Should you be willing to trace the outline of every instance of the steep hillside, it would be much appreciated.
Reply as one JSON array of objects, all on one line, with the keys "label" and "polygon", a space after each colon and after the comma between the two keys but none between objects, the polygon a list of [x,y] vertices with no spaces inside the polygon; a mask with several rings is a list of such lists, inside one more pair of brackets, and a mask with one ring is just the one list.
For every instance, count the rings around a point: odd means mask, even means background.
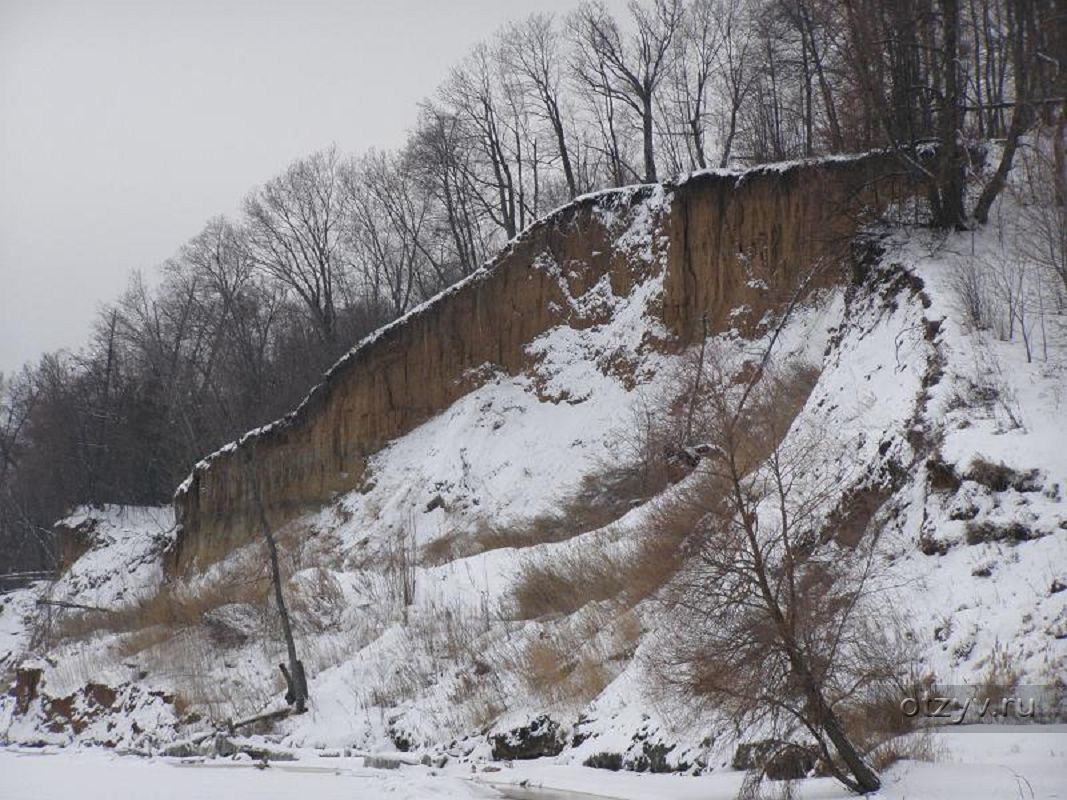
[{"label": "steep hillside", "polygon": [[[255,527],[250,476],[251,452],[269,510],[278,523],[330,501],[337,493],[359,487],[368,455],[443,410],[479,384],[479,375],[489,370],[516,376],[531,368],[530,342],[560,326],[581,329],[603,323],[609,311],[601,300],[624,296],[653,279],[659,283],[648,317],[666,328],[661,350],[692,342],[706,314],[710,331],[753,327],[769,307],[785,298],[814,262],[840,264],[857,225],[908,195],[910,170],[891,154],[874,155],[758,169],[743,173],[723,171],[694,175],[677,186],[611,191],[581,199],[530,227],[486,268],[356,346],[292,414],[204,460],[178,490],[175,501],[181,533],[171,563],[178,574],[199,559],[207,563],[246,540]],[[630,367],[622,360],[611,368],[624,372]]]},{"label": "steep hillside", "polygon": [[[1018,255],[1003,228],[942,236],[889,223],[909,207],[908,183],[892,157],[878,155],[736,173],[704,173],[677,184],[621,190],[583,199],[533,226],[482,272],[353,348],[293,414],[205,459],[175,495],[176,527],[144,510],[89,510],[65,524],[82,536],[85,552],[49,592],[50,599],[104,608],[65,613],[37,633],[32,659],[14,651],[1,665],[21,664],[14,691],[0,700],[0,729],[8,742],[93,742],[155,748],[279,705],[281,640],[269,605],[264,550],[255,533],[251,475],[255,470],[280,541],[299,647],[311,679],[311,711],[276,723],[272,746],[413,750],[454,760],[550,755],[576,765],[591,759],[639,770],[728,768],[737,744],[759,736],[662,687],[654,667],[674,622],[657,594],[684,559],[686,493],[701,486],[700,454],[672,447],[669,423],[686,417],[696,363],[711,364],[730,387],[777,368],[797,377],[780,447],[806,456],[804,475],[833,481],[810,512],[841,548],[876,533],[886,596],[905,621],[918,659],[943,684],[976,684],[1008,669],[1018,683],[1051,684],[1067,669],[1067,444],[1063,424],[1067,332],[1062,311],[1043,317],[1045,356],[1028,360],[1021,341],[1001,341],[966,324],[958,310],[957,265]],[[19,624],[32,592],[6,600],[0,648],[28,649]]]}]

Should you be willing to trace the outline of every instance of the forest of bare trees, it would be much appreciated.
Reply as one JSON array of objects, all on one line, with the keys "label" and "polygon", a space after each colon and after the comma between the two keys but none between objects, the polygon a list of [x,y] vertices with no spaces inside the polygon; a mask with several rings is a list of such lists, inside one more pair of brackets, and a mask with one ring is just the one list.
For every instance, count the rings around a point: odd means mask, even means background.
[{"label": "forest of bare trees", "polygon": [[[406,142],[397,149],[350,156],[331,149],[308,155],[249,193],[237,218],[213,218],[150,280],[135,274],[122,296],[99,311],[89,342],[79,352],[54,352],[0,381],[0,569],[52,567],[51,523],[77,503],[164,503],[181,477],[204,453],[292,408],[331,362],[362,336],[475,270],[503,243],[546,212],[589,190],[665,178],[709,166],[734,166],[891,146],[937,145],[936,161],[928,161],[932,222],[951,227],[983,222],[1013,160],[1020,134],[1038,121],[1063,133],[1067,23],[1055,0],[636,0],[618,17],[598,3],[584,3],[568,16],[536,15],[511,23],[457,64],[418,110]],[[999,161],[980,168],[974,156],[987,139],[1004,140]],[[965,181],[979,181],[973,207],[965,204]]]}]

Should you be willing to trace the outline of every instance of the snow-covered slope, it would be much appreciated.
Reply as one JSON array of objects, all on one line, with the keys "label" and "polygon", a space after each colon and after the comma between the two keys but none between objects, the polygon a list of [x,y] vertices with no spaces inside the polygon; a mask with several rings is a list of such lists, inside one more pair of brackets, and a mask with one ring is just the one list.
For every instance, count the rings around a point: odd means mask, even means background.
[{"label": "snow-covered slope", "polygon": [[[361,486],[279,531],[301,651],[311,678],[311,712],[279,723],[275,735],[291,747],[412,749],[460,760],[487,757],[532,740],[567,765],[607,752],[632,768],[722,769],[743,732],[658,690],[647,658],[666,622],[654,595],[618,599],[627,587],[604,590],[602,566],[634,562],[658,513],[693,475],[651,497],[633,489],[609,491],[603,477],[635,462],[640,427],[678,398],[679,382],[699,345],[678,354],[658,319],[665,275],[653,249],[644,278],[617,295],[607,277],[571,299],[584,324],[558,324],[526,345],[529,367],[518,375],[487,370],[466,396],[370,457]],[[867,231],[855,280],[810,292],[793,311],[773,343],[774,363],[811,366],[818,375],[782,446],[798,448],[817,434],[821,446],[811,469],[837,471],[839,490],[820,513],[828,515],[862,491],[879,499],[867,532],[877,527],[894,603],[908,623],[924,668],[942,684],[978,684],[997,670],[1023,684],[1051,684],[1067,673],[1067,329],[1063,305],[1046,309],[1039,348],[974,328],[960,312],[956,275],[977,259],[1022,258],[1016,242],[996,228],[946,235],[888,226]],[[279,704],[282,646],[265,599],[263,550],[249,543],[183,584],[166,587],[175,597],[208,597],[193,617],[107,628],[75,637],[54,637],[45,659],[26,663],[41,673],[32,698],[21,705],[14,694],[0,699],[0,734],[10,740],[158,742],[208,729],[206,720],[247,716]],[[167,511],[97,512],[94,544],[51,591],[51,598],[114,609],[151,595],[161,585],[160,554],[172,535]],[[57,721],[53,700],[100,682],[142,691],[136,728],[115,732]],[[772,338],[774,313],[748,338],[728,329],[703,343],[732,376],[758,363]],[[574,594],[551,614],[527,614],[520,595],[538,569],[568,573],[576,579],[553,591]],[[617,243],[639,253],[648,241],[647,215],[637,210]],[[661,212],[670,199],[657,191],[643,202]],[[4,605],[26,609],[28,593]],[[9,649],[28,643],[9,632]]]}]

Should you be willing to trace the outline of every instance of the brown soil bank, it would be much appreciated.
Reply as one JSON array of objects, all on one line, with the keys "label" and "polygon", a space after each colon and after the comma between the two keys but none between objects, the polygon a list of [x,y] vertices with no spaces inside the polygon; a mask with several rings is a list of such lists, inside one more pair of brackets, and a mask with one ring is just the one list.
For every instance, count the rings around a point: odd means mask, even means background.
[{"label": "brown soil bank", "polygon": [[[764,167],[742,173],[708,173],[665,187],[667,202],[653,210],[650,250],[616,243],[645,202],[658,193],[654,186],[616,190],[580,199],[532,226],[507,246],[492,264],[411,314],[368,338],[336,364],[297,410],[265,429],[248,435],[200,463],[174,497],[180,532],[167,564],[172,574],[205,565],[251,538],[255,530],[252,463],[273,525],[278,525],[359,485],[368,455],[443,410],[475,386],[474,372],[486,365],[515,375],[527,366],[526,344],[553,326],[591,324],[569,303],[607,274],[617,295],[652,272],[664,270],[663,321],[683,345],[701,329],[705,314],[711,331],[723,329],[731,310],[747,304],[754,320],[770,305],[789,295],[814,263],[841,264],[859,224],[910,194],[911,174],[893,154],[876,154],[787,166]],[[841,270],[826,270],[819,282],[837,280]]]}]

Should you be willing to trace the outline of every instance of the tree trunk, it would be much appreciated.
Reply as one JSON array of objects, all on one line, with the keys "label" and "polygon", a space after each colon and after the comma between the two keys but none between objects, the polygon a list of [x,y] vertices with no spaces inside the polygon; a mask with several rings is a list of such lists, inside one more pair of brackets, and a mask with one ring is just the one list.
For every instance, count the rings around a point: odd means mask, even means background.
[{"label": "tree trunk", "polygon": [[987,220],[991,205],[1005,186],[1020,139],[1030,120],[1030,112],[1028,92],[1030,85],[1028,70],[1029,66],[1025,43],[1024,22],[1019,17],[1024,13],[1022,8],[1015,9],[1009,4],[1008,15],[1014,76],[1015,99],[1011,121],[998,169],[986,185],[975,207],[974,216],[977,221],[984,224]]},{"label": "tree trunk", "polygon": [[995,173],[986,184],[975,206],[974,217],[977,222],[983,224],[987,222],[990,209],[993,203],[1006,184],[1007,176],[1011,169],[1014,157],[1024,125],[1025,107],[1021,99],[1017,99],[1007,137],[998,168]]},{"label": "tree trunk", "polygon": [[306,678],[302,662],[298,659],[289,616],[283,592],[276,542],[271,529],[261,494],[255,456],[255,445],[253,445],[248,458],[250,480],[252,484],[253,496],[263,536],[267,544],[274,591],[286,646],[289,665],[288,673],[283,669],[289,688],[287,702],[291,694],[296,713],[304,713],[308,694]]},{"label": "tree trunk", "polygon": [[577,186],[566,141],[564,126],[558,108],[554,103],[546,103],[556,138],[562,166],[570,197],[573,200],[577,195]]},{"label": "tree trunk", "polygon": [[704,151],[704,135],[701,127],[699,114],[694,114],[689,121],[690,130],[693,142],[693,146],[697,167],[702,170],[707,168],[706,157]]},{"label": "tree trunk", "polygon": [[642,98],[642,117],[645,183],[654,183],[658,180],[654,156],[652,95],[651,91],[646,91]]},{"label": "tree trunk", "polygon": [[857,790],[864,794],[877,791],[881,788],[880,779],[874,771],[864,760],[857,751],[845,733],[837,717],[819,695],[818,700],[821,706],[822,727],[855,780]]},{"label": "tree trunk", "polygon": [[938,201],[935,216],[935,223],[942,227],[962,226],[964,222],[964,179],[962,154],[959,142],[960,118],[958,53],[959,15],[958,0],[940,0],[942,19],[942,42],[943,90],[940,112],[940,146],[937,188]]}]

